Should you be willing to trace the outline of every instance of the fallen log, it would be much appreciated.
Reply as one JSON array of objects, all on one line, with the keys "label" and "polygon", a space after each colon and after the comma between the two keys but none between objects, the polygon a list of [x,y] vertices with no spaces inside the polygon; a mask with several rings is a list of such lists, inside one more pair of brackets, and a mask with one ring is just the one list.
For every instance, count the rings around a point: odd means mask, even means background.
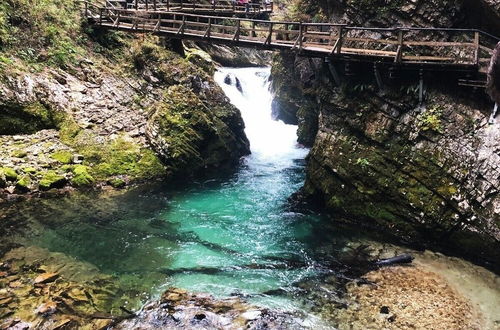
[{"label": "fallen log", "polygon": [[400,264],[405,264],[410,263],[413,261],[414,257],[408,254],[403,254],[390,258],[384,259],[380,259],[375,262],[376,265],[380,267],[385,266],[390,266]]}]

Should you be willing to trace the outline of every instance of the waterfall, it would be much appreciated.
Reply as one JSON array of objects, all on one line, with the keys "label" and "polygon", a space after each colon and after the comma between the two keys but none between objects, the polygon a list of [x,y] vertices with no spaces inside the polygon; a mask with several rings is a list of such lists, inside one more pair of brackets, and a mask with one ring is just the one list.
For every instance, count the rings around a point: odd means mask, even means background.
[{"label": "waterfall", "polygon": [[221,68],[215,75],[215,79],[235,106],[241,111],[246,127],[245,131],[251,145],[252,156],[249,161],[271,163],[280,167],[286,167],[295,159],[303,159],[308,151],[297,144],[297,126],[287,125],[281,121],[274,121],[271,115],[272,96],[270,92],[270,68]]}]

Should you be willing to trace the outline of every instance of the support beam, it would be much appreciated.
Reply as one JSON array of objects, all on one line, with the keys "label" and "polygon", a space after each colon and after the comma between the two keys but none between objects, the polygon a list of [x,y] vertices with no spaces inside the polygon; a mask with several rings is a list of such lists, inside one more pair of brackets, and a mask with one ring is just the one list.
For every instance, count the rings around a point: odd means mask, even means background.
[{"label": "support beam", "polygon": [[325,59],[327,60],[328,67],[331,74],[334,80],[336,86],[340,87],[342,82],[336,67],[335,66],[329,59]]},{"label": "support beam", "polygon": [[374,73],[376,80],[377,85],[380,91],[382,92],[384,91],[384,87],[381,75],[376,62],[374,64]]},{"label": "support beam", "polygon": [[424,89],[424,82],[423,71],[424,70],[420,69],[419,74],[419,110],[421,111],[425,110],[424,105],[424,98],[425,94]]}]

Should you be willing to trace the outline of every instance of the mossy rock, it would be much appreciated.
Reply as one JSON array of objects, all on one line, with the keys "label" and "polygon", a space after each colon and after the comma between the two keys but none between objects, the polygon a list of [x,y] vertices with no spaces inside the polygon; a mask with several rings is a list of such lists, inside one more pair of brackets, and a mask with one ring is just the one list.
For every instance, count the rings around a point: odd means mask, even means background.
[{"label": "mossy rock", "polygon": [[72,170],[72,171],[74,175],[72,179],[71,180],[71,184],[74,186],[86,186],[91,184],[95,182],[95,179],[88,173],[89,169],[87,166],[81,165],[76,165]]},{"label": "mossy rock", "polygon": [[27,174],[33,174],[37,172],[37,170],[35,168],[31,167],[26,167],[28,168],[23,168],[22,171]]},{"label": "mossy rock", "polygon": [[58,151],[52,154],[51,157],[53,159],[63,164],[70,164],[72,161],[73,155],[70,151],[62,150],[63,151]]},{"label": "mossy rock", "polygon": [[67,179],[63,176],[57,174],[56,172],[52,171],[47,171],[43,176],[40,182],[39,183],[39,188],[42,190],[48,190],[54,188],[60,188],[64,187],[67,182]]},{"label": "mossy rock", "polygon": [[18,175],[16,171],[14,169],[7,167],[2,167],[4,168],[0,168],[0,173],[4,173],[3,174],[8,181],[15,181],[18,179]]},{"label": "mossy rock", "polygon": [[16,150],[12,152],[12,156],[18,158],[23,158],[27,156],[27,152],[25,150],[19,149],[21,150]]},{"label": "mossy rock", "polygon": [[149,120],[147,134],[151,136],[150,141],[153,148],[170,170],[176,173],[186,173],[193,174],[200,170],[213,169],[225,164],[234,163],[243,155],[248,153],[248,142],[243,131],[244,126],[238,111],[233,106],[222,100],[217,104],[202,99],[191,90],[183,86],[172,86],[167,91],[162,102],[155,104],[152,110],[154,114]]},{"label": "mossy rock", "polygon": [[15,188],[17,192],[21,193],[25,193],[30,191],[31,189],[31,185],[32,181],[29,175],[23,175],[16,183]]},{"label": "mossy rock", "polygon": [[201,50],[197,49],[189,49],[187,54],[186,59],[190,62],[201,68],[210,75],[213,75],[215,72],[215,66],[209,54]]},{"label": "mossy rock", "polygon": [[122,179],[120,178],[114,178],[109,180],[108,179],[108,184],[115,188],[122,188],[126,186],[126,182]]}]

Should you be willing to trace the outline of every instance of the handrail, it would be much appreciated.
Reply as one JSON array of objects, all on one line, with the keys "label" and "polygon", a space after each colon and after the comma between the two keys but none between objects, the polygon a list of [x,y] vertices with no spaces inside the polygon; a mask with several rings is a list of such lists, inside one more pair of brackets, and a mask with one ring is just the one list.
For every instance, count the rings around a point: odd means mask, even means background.
[{"label": "handrail", "polygon": [[[232,18],[225,18],[233,21],[241,21],[254,22],[257,24],[285,24],[292,25],[313,26],[327,26],[334,27],[341,26],[348,30],[380,31],[390,32],[405,31],[425,31],[448,32],[477,32],[483,35],[491,38],[500,41],[500,38],[482,30],[478,29],[449,28],[433,27],[392,27],[388,28],[376,27],[369,27],[349,26],[343,23],[315,23],[295,21],[284,21],[262,20],[247,18],[230,17]],[[187,17],[193,17],[203,19],[220,19],[220,16],[210,15],[203,15],[180,12],[168,12],[156,10],[148,10],[147,13],[155,15],[169,15],[167,14],[176,15],[184,15]],[[112,11],[131,12],[136,12],[136,10],[123,9],[114,7],[113,6]],[[81,2],[90,4],[97,8],[99,8],[90,1],[82,0],[79,2]]]},{"label": "handrail", "polygon": [[[208,40],[216,42],[233,42],[252,46],[259,45],[269,48],[287,49],[300,52],[305,50],[332,56],[362,56],[370,59],[377,58],[392,61],[396,64],[419,64],[464,65],[477,68],[483,73],[485,61],[491,57],[491,40],[500,40],[498,38],[478,29],[403,27],[382,28],[349,26],[337,23],[309,23],[286,21],[274,21],[204,15],[172,11],[129,10],[113,7],[101,7],[84,0],[87,16],[97,20],[97,24],[117,29],[124,29],[129,31],[158,33],[175,37]],[[384,33],[376,36],[355,33],[351,31],[376,31]],[[425,38],[416,33],[408,34],[409,31],[428,31],[431,38]],[[251,26],[244,28],[240,22],[251,22]],[[89,5],[97,10],[88,11]],[[448,36],[436,34],[447,32]],[[456,36],[451,33],[461,33]]]}]

